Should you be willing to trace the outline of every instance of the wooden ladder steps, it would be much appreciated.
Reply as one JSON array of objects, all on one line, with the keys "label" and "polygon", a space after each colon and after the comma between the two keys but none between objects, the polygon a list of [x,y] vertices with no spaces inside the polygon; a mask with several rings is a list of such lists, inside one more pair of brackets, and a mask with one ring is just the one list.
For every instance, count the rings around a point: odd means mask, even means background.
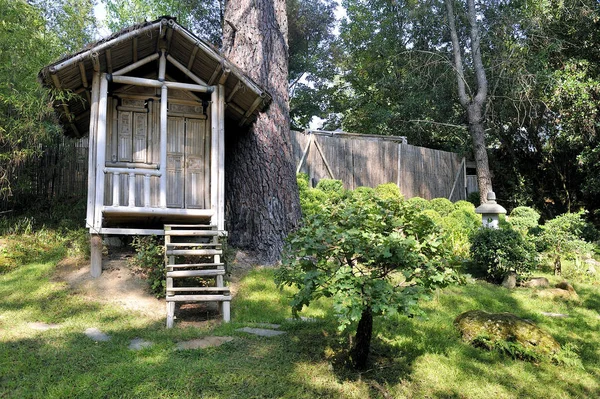
[{"label": "wooden ladder steps", "polygon": [[229,287],[173,287],[169,289],[169,292],[220,292],[229,293]]},{"label": "wooden ladder steps", "polygon": [[221,232],[216,230],[165,230],[165,235],[174,236],[203,236],[210,237],[217,236],[221,235]]},{"label": "wooden ladder steps", "polygon": [[167,271],[167,277],[173,278],[194,277],[205,277],[214,276],[225,275],[225,270],[221,269],[215,270],[209,269],[207,270],[187,270],[171,271]]},{"label": "wooden ladder steps", "polygon": [[219,301],[228,302],[232,299],[230,295],[220,295],[214,294],[216,295],[183,295],[167,296],[166,299],[167,302],[190,302],[215,301]]},{"label": "wooden ladder steps", "polygon": [[220,249],[222,245],[223,244],[217,243],[192,243],[194,242],[188,243],[181,243],[177,242],[179,243],[171,243],[167,244],[167,249],[171,248],[182,247],[189,247],[208,248],[213,247],[216,249]]},{"label": "wooden ladder steps", "polygon": [[208,256],[221,255],[223,250],[209,249],[173,249],[171,250],[167,249],[166,254],[168,256],[186,255],[195,256]]},{"label": "wooden ladder steps", "polygon": [[224,268],[224,263],[191,263],[187,264],[173,264],[167,265],[167,267],[174,268],[200,268],[204,267],[219,268]]}]

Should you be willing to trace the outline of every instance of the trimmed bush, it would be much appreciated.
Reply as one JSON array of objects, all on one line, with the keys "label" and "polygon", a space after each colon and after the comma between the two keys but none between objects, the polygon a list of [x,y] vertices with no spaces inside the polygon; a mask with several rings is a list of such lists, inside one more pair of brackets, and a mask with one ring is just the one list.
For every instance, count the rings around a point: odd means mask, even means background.
[{"label": "trimmed bush", "polygon": [[435,198],[429,201],[429,207],[434,210],[438,212],[441,216],[446,216],[451,212],[454,210],[454,205],[451,201],[446,198]]},{"label": "trimmed bush", "polygon": [[500,229],[480,228],[474,235],[472,240],[471,249],[472,260],[475,267],[475,271],[485,276],[489,280],[496,283],[500,283],[509,272],[516,272],[518,277],[522,278],[528,275],[535,266],[535,248],[531,243],[527,242],[519,232],[509,229]]},{"label": "trimmed bush", "polygon": [[520,206],[513,209],[509,216],[508,221],[512,228],[524,234],[528,233],[530,229],[532,229],[538,226],[538,222],[540,218],[540,214],[532,208],[524,206]]}]

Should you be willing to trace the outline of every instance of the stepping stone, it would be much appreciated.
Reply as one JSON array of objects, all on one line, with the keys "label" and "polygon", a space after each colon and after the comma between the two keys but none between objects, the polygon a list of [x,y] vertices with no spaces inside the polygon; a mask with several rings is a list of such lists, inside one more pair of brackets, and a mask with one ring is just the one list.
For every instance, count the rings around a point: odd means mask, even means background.
[{"label": "stepping stone", "polygon": [[569,315],[565,314],[558,313],[546,312],[541,312],[542,315],[549,317],[564,318],[569,317]]},{"label": "stepping stone", "polygon": [[280,324],[262,323],[251,323],[254,325],[261,328],[272,329],[278,329],[280,328]]},{"label": "stepping stone", "polygon": [[131,339],[129,346],[127,347],[131,350],[133,350],[137,351],[146,348],[150,347],[154,344],[153,343],[140,338],[136,338],[132,340]]},{"label": "stepping stone", "polygon": [[97,342],[104,342],[108,341],[112,338],[97,328],[89,328],[85,330],[84,334],[91,339]]},{"label": "stepping stone", "polygon": [[188,341],[178,342],[176,348],[176,349],[180,350],[201,349],[212,347],[218,347],[224,343],[232,341],[235,338],[228,336],[210,336],[202,338]]},{"label": "stepping stone", "polygon": [[302,316],[298,318],[289,318],[286,320],[293,322],[317,322],[317,319],[312,317],[308,317]]},{"label": "stepping stone", "polygon": [[31,322],[33,323],[28,323],[28,327],[32,329],[42,331],[46,331],[52,329],[56,329],[61,328],[61,326],[57,324],[49,324],[41,322]]},{"label": "stepping stone", "polygon": [[284,334],[286,332],[269,329],[253,328],[247,327],[235,330],[265,337],[271,337]]}]

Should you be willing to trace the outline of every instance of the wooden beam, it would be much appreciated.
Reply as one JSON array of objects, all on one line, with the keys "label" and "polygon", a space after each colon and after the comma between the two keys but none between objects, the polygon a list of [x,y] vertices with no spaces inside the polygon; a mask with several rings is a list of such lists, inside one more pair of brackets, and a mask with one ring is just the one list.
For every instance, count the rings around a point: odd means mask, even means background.
[{"label": "wooden beam", "polygon": [[299,163],[296,170],[296,174],[298,174],[299,173],[304,162],[306,158],[313,140],[314,135],[313,134],[309,134],[309,139],[305,149],[304,148],[303,154]]},{"label": "wooden beam", "polygon": [[[218,93],[217,99],[218,103],[217,113],[218,119],[218,132],[219,134],[218,139],[219,157],[218,161],[219,165],[218,196],[218,205],[217,209],[218,213],[218,230],[224,230],[225,206],[225,135],[224,131],[225,95],[225,89],[223,85],[219,85],[216,90]],[[222,285],[222,278],[221,280],[221,287]]]},{"label": "wooden beam", "polygon": [[90,273],[93,278],[97,278],[101,276],[102,270],[102,237],[98,234],[92,234],[90,240]]},{"label": "wooden beam", "polygon": [[210,156],[211,162],[210,168],[211,174],[210,183],[210,193],[211,195],[210,206],[214,213],[214,215],[211,220],[211,224],[216,225],[218,224],[218,190],[219,150],[219,118],[218,105],[219,101],[218,96],[218,90],[212,91],[211,100],[211,152]]},{"label": "wooden beam", "polygon": [[218,75],[221,73],[222,69],[223,69],[221,64],[218,64],[213,73],[209,79],[208,83],[209,85],[213,85]]},{"label": "wooden beam", "polygon": [[[144,26],[139,29],[128,32],[112,40],[109,40],[77,55],[53,66],[49,68],[50,72],[53,73],[77,63],[90,57],[94,58],[94,54],[98,55],[102,51],[128,40],[133,37],[147,33],[159,27],[162,22],[161,20],[160,22],[154,23]],[[94,69],[97,71],[100,69]]]},{"label": "wooden beam", "polygon": [[227,97],[226,99],[226,103],[230,103],[232,99],[237,92],[237,91],[243,87],[243,83],[240,81],[238,81],[237,85],[236,85]]},{"label": "wooden beam", "polygon": [[82,82],[83,87],[87,89],[89,86],[89,85],[86,74],[85,67],[83,62],[79,62],[78,65]]},{"label": "wooden beam", "polygon": [[253,103],[249,109],[247,110],[242,119],[239,123],[239,126],[243,126],[248,119],[262,102],[264,100],[263,96],[258,96]]},{"label": "wooden beam", "polygon": [[108,73],[112,73],[113,72],[112,61],[112,55],[111,50],[109,47],[105,52],[106,63],[107,67],[107,71]]},{"label": "wooden beam", "polygon": [[[159,178],[159,204],[162,209],[167,207],[166,193],[167,191],[167,126],[168,117],[167,112],[168,90],[167,86],[163,84],[161,88],[160,113],[159,119],[160,133],[160,157],[159,162],[161,175]],[[166,65],[166,57],[165,50],[162,48],[159,64],[159,73],[158,80],[164,82],[165,77]]]},{"label": "wooden beam", "polygon": [[135,36],[132,41],[132,59],[134,63],[138,61],[138,36]]},{"label": "wooden beam", "polygon": [[180,63],[174,58],[170,55],[168,55],[167,58],[168,61],[181,71],[187,76],[199,85],[209,86],[208,85],[208,84],[200,78],[193,73],[187,68]]},{"label": "wooden beam", "polygon": [[319,143],[315,136],[314,141],[314,142],[318,150],[331,177],[331,179],[335,179],[334,175],[330,166]]},{"label": "wooden beam", "polygon": [[144,58],[125,67],[113,73],[113,77],[116,76],[121,76],[126,74],[142,66],[159,58],[161,56],[157,53],[154,53]]},{"label": "wooden beam", "polygon": [[102,228],[102,210],[104,203],[105,177],[104,171],[106,152],[107,115],[108,80],[106,74],[102,73],[100,80],[98,108],[98,115],[96,147],[96,163],[95,168],[96,174],[95,213],[94,224],[93,226],[96,231]]},{"label": "wooden beam", "polygon": [[130,168],[110,167],[106,167],[102,169],[105,173],[109,173],[116,174],[114,173],[126,174],[133,173],[139,175],[160,176],[161,172],[155,169],[136,169]]},{"label": "wooden beam", "polygon": [[187,69],[190,70],[192,69],[195,59],[199,49],[197,45],[195,45],[190,56],[190,58],[188,62]]},{"label": "wooden beam", "polygon": [[94,225],[95,205],[95,168],[96,164],[95,160],[96,152],[96,136],[100,82],[100,75],[98,72],[94,72],[92,80],[92,97],[90,109],[90,119],[88,145],[88,184],[87,201],[86,224],[89,228]]},{"label": "wooden beam", "polygon": [[139,86],[160,88],[164,86],[172,89],[185,90],[196,92],[210,93],[214,90],[213,87],[195,84],[191,84],[176,82],[166,81],[162,82],[158,80],[149,79],[126,76],[113,76],[113,82],[123,84],[135,85]]},{"label": "wooden beam", "polygon": [[[100,70],[99,53],[96,51],[92,52],[89,55],[92,61],[93,68],[95,72],[99,72]],[[61,69],[57,67],[56,67],[55,68],[57,71]]]},{"label": "wooden beam", "polygon": [[225,85],[226,82],[231,72],[231,70],[229,69],[224,69],[223,72],[224,73],[220,76],[218,84],[221,85]]}]

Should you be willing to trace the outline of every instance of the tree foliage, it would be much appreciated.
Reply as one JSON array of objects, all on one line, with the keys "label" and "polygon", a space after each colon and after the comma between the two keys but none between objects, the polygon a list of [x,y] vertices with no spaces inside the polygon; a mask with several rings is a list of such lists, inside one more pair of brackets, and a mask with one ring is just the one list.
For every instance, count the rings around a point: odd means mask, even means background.
[{"label": "tree foliage", "polygon": [[28,2],[21,0],[0,0],[0,7],[2,14],[0,21],[0,108],[0,196],[5,198],[11,195],[11,190],[19,183],[19,189],[27,190],[28,182],[23,181],[15,182],[11,177],[16,167],[42,151],[44,145],[61,132],[53,113],[52,100],[70,94],[50,93],[43,89],[37,81],[37,74],[42,67],[55,60],[61,55],[85,43],[90,39],[93,29],[92,21],[90,17],[92,2],[84,0],[67,0],[51,2],[41,0]]},{"label": "tree foliage", "polygon": [[303,226],[290,235],[284,255],[283,264],[277,273],[277,283],[293,285],[299,288],[292,301],[292,308],[295,314],[313,300],[322,296],[331,297],[338,317],[340,331],[357,325],[356,344],[353,350],[353,360],[358,368],[364,367],[368,356],[373,316],[381,315],[387,316],[399,313],[410,315],[419,313],[418,302],[426,297],[436,287],[442,286],[454,280],[455,274],[448,261],[450,254],[448,247],[442,244],[443,235],[437,225],[428,217],[404,202],[397,187],[393,184],[373,189],[362,187],[351,192],[325,191],[321,202],[305,215]]}]

